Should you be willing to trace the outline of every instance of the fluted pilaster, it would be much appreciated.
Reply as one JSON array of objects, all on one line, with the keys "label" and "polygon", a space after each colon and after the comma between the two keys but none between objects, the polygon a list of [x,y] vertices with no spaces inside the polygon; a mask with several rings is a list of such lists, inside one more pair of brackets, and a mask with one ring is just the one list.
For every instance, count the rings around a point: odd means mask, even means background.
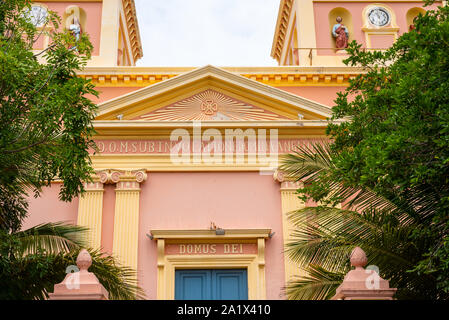
[{"label": "fluted pilaster", "polygon": [[138,260],[138,243],[139,221],[140,184],[148,178],[144,171],[124,172],[109,172],[109,176],[112,181],[117,183],[116,188],[116,197],[114,223],[113,246],[113,253],[119,260],[123,264],[137,270]]},{"label": "fluted pilaster", "polygon": [[[305,203],[299,199],[296,190],[301,187],[301,183],[289,180],[282,171],[276,171],[274,175],[274,179],[281,184],[280,193],[281,191],[282,213],[283,234],[284,244],[284,250],[286,245],[291,239],[291,235],[295,229],[294,224],[288,218],[288,213],[292,211],[301,209],[305,207]],[[301,275],[301,271],[297,265],[289,258],[287,253],[284,254],[285,275],[286,283],[294,278],[293,277]]]},{"label": "fluted pilaster", "polygon": [[88,246],[97,249],[101,247],[102,212],[103,210],[103,192],[104,194],[103,184],[94,178],[94,183],[85,183],[84,187],[86,191],[79,199],[78,215],[77,224],[84,227],[88,228],[86,241]]}]

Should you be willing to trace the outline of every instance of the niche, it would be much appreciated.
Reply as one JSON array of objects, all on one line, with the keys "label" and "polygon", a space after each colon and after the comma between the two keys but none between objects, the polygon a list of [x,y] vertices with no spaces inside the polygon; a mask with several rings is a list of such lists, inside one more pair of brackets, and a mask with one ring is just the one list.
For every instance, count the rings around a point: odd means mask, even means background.
[{"label": "niche", "polygon": [[336,48],[335,42],[335,38],[333,37],[332,32],[333,26],[338,23],[336,21],[337,17],[341,17],[342,19],[342,24],[347,27],[349,34],[349,38],[348,42],[350,42],[355,39],[354,38],[352,15],[351,14],[347,9],[340,7],[332,9],[329,13],[329,36],[331,40],[332,46],[334,48]]},{"label": "niche", "polygon": [[415,8],[411,8],[407,13],[406,16],[408,31],[412,29],[412,27],[414,24],[414,20],[420,13],[424,15],[426,12],[427,11],[422,8],[416,7]]},{"label": "niche", "polygon": [[77,18],[80,23],[81,27],[81,30],[84,34],[86,31],[86,24],[87,20],[85,11],[79,7],[74,5],[67,7],[64,14],[63,15],[63,22],[66,29],[69,29],[70,26],[73,22],[75,17]]}]

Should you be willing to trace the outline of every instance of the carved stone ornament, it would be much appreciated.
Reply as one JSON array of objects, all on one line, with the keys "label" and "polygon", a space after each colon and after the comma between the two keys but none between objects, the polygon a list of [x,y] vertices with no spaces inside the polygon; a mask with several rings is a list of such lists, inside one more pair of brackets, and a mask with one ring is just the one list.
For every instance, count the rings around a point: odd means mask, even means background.
[{"label": "carved stone ornament", "polygon": [[274,172],[273,177],[275,181],[281,183],[281,190],[286,190],[284,191],[291,190],[296,190],[302,187],[302,182],[300,181],[296,181],[290,177],[287,176],[286,173],[281,170],[278,169]]},{"label": "carved stone ornament", "polygon": [[366,269],[364,268],[367,264],[367,257],[365,252],[360,247],[356,247],[352,252],[350,258],[351,265],[356,268],[347,273],[341,285],[336,289],[336,293],[332,300],[392,300],[395,293],[398,289],[389,287],[389,281],[381,278],[378,269],[376,271],[376,266],[370,266]]},{"label": "carved stone ornament", "polygon": [[362,268],[366,266],[367,262],[367,258],[366,254],[360,247],[356,247],[352,252],[350,258],[351,266],[353,266],[357,268],[360,267]]},{"label": "carved stone ornament", "polygon": [[89,268],[92,264],[92,259],[89,253],[86,249],[82,249],[84,250],[81,250],[78,256],[76,261],[77,265],[81,272],[82,271],[88,271]]},{"label": "carved stone ornament", "polygon": [[92,258],[87,250],[83,249],[79,254],[76,260],[78,271],[75,266],[68,266],[67,271],[66,269],[67,274],[64,280],[60,283],[54,286],[54,293],[49,293],[49,300],[108,300],[109,294],[97,278],[94,273],[87,271],[92,264]]},{"label": "carved stone ornament", "polygon": [[278,169],[274,172],[273,176],[274,180],[281,183],[285,181],[285,173],[282,171]]},{"label": "carved stone ornament", "polygon": [[120,182],[133,182],[142,183],[146,180],[148,176],[145,170],[128,171],[116,170],[107,170],[96,173],[101,183],[106,184],[116,184]]}]

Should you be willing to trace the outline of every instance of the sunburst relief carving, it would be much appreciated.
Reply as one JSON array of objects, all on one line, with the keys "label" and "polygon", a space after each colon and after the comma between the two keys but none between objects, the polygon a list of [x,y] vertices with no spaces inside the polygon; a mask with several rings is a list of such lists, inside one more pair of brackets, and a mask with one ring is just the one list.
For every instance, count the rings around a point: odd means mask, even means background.
[{"label": "sunburst relief carving", "polygon": [[208,89],[204,91],[178,102],[140,117],[138,119],[156,121],[186,121],[197,120],[201,121],[212,120],[278,120],[286,118],[269,111],[256,107],[232,98],[214,90]]}]

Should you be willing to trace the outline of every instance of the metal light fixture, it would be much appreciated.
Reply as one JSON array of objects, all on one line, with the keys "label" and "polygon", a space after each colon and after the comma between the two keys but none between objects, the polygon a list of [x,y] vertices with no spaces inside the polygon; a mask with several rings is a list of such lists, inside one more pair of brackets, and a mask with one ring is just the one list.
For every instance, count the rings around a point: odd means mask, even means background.
[{"label": "metal light fixture", "polygon": [[220,228],[217,228],[215,231],[216,235],[225,235],[225,230]]}]

